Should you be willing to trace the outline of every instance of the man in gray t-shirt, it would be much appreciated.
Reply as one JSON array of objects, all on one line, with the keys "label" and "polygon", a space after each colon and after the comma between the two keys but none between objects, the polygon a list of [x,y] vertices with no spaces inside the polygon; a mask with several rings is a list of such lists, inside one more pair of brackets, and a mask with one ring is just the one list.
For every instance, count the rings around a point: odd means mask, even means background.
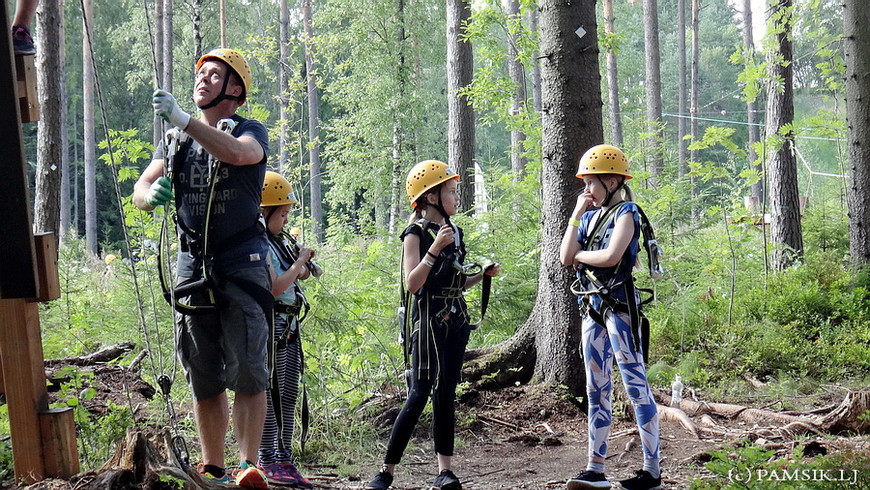
[{"label": "man in gray t-shirt", "polygon": [[[264,488],[267,482],[255,466],[266,409],[265,391],[268,384],[267,351],[268,325],[264,309],[258,301],[259,290],[264,290],[270,299],[271,282],[267,266],[268,243],[260,222],[259,204],[266,167],[268,136],[263,124],[237,116],[236,111],[244,102],[252,80],[250,69],[241,54],[229,49],[215,49],[197,61],[193,100],[201,111],[199,119],[192,118],[180,108],[172,94],[158,88],[153,95],[154,112],[187,135],[172,161],[172,176],[166,176],[164,150],[159,148],[135,185],[133,201],[141,209],[149,210],[175,200],[182,241],[177,270],[179,283],[202,278],[205,259],[217,301],[217,309],[205,314],[178,316],[178,353],[194,396],[194,412],[202,449],[203,464],[198,469],[203,476],[224,482],[231,481],[225,470],[224,441],[230,419],[226,389],[235,391],[233,416],[241,463],[233,482],[243,487]],[[236,122],[233,131],[227,132],[217,129],[218,122],[227,117]],[[211,164],[214,159],[221,162],[213,192],[211,185]],[[195,295],[190,298],[191,305],[204,299]],[[203,237],[208,241],[207,253],[202,252]]]}]

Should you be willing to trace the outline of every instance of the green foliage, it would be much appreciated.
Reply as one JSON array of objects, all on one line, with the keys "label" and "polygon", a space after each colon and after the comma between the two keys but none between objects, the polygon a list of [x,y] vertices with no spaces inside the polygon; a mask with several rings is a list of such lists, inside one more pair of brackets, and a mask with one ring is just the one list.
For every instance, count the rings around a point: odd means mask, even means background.
[{"label": "green foliage", "polygon": [[744,441],[740,446],[726,446],[722,450],[713,452],[711,461],[704,465],[714,474],[714,478],[692,479],[690,488],[695,489],[709,488],[724,489],[765,489],[772,488],[792,490],[803,489],[851,488],[865,488],[870,482],[870,474],[866,471],[870,464],[870,458],[865,454],[846,453],[812,458],[804,456],[798,448],[788,457],[775,457],[776,451],[766,450],[748,441]]},{"label": "green foliage", "polygon": [[104,413],[99,415],[90,413],[83,404],[92,400],[98,392],[91,386],[94,374],[90,372],[85,372],[74,366],[67,366],[59,371],[58,377],[69,379],[61,384],[59,396],[61,402],[52,407],[72,408],[77,429],[77,440],[82,466],[85,471],[98,468],[113,454],[115,444],[124,434],[132,422],[132,407],[117,405],[109,400]]}]

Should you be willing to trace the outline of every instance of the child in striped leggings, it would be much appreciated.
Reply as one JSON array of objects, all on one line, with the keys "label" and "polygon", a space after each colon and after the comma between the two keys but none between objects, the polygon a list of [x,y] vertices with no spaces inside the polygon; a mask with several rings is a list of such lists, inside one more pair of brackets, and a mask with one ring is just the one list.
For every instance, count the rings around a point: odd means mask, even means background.
[{"label": "child in striped leggings", "polygon": [[315,253],[312,249],[296,246],[292,238],[282,233],[291,207],[297,202],[290,183],[282,176],[268,170],[265,177],[261,204],[270,246],[270,262],[272,269],[272,292],[275,298],[273,345],[269,348],[272,373],[272,384],[267,394],[267,413],[260,445],[258,466],[272,482],[303,488],[313,488],[312,484],[302,476],[295,465],[291,447],[295,421],[295,405],[298,397],[302,368],[302,350],[300,338],[300,310],[307,307],[307,302],[298,281],[310,277],[309,265]]}]

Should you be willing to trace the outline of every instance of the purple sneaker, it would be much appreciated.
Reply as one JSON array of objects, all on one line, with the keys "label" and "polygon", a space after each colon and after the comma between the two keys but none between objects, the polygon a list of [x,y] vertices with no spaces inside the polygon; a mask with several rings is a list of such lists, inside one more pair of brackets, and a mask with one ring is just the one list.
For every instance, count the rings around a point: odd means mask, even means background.
[{"label": "purple sneaker", "polygon": [[268,480],[279,484],[290,485],[299,488],[304,488],[308,489],[315,488],[313,484],[301,475],[297,468],[292,463],[284,462],[279,462],[264,464],[258,462],[258,466],[266,476]]},{"label": "purple sneaker", "polygon": [[32,55],[36,52],[33,40],[28,28],[20,25],[12,26],[12,36],[14,53],[24,55]]}]

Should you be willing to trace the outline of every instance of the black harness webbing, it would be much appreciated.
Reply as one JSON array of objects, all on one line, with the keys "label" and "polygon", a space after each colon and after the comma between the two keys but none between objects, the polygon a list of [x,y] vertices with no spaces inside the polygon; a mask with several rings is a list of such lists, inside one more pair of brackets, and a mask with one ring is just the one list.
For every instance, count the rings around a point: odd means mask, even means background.
[{"label": "black harness webbing", "polygon": [[[427,295],[422,289],[415,295],[407,290],[405,283],[404,258],[404,247],[402,247],[399,272],[400,280],[399,290],[400,304],[398,311],[398,317],[400,329],[400,341],[402,345],[406,382],[409,388],[411,379],[414,371],[411,361],[411,342],[414,327],[412,323],[413,315],[409,309],[414,296],[418,299],[418,313],[421,324],[419,335],[434,335],[431,328],[422,328],[422,323],[430,318],[429,299],[452,299],[461,297],[463,293],[462,287],[453,286],[435,291],[429,291]],[[491,293],[492,277],[483,273],[481,297],[481,317],[477,323],[468,322],[472,330],[477,329],[482,323],[486,313]],[[483,268],[477,263],[462,266],[450,264],[445,265],[457,269],[457,276],[470,276],[482,273],[490,267]],[[429,339],[418,338],[420,349],[420,357],[419,364],[428,366],[431,353],[428,351]],[[422,233],[428,233],[434,238],[435,233],[429,228],[429,220],[421,219],[413,223],[420,228]],[[457,243],[458,249],[459,233],[456,229]],[[467,320],[467,310],[460,313],[465,315]],[[436,359],[436,371],[440,366]],[[439,256],[438,261],[443,263],[443,258]],[[464,280],[459,283],[464,285]]]}]

